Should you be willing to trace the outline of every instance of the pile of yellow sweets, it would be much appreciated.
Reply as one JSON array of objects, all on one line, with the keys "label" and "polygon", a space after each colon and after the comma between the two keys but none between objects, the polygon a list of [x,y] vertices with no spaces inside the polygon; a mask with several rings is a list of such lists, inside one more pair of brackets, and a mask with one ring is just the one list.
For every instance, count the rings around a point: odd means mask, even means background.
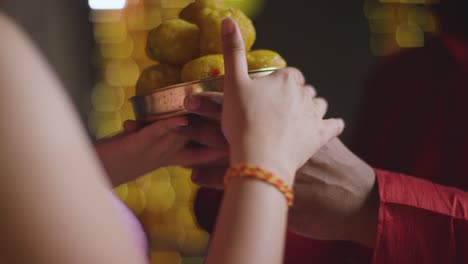
[{"label": "pile of yellow sweets", "polygon": [[224,74],[224,65],[220,30],[222,21],[225,17],[230,17],[236,21],[240,27],[246,50],[248,51],[247,58],[249,70],[254,70],[272,67],[283,68],[286,64],[285,60],[276,52],[269,50],[258,50],[250,51],[256,39],[256,31],[250,19],[239,9],[227,7],[222,0],[197,0],[182,10],[178,18],[163,21],[160,25],[149,32],[146,50],[148,57],[158,62],[158,64],[146,68],[142,73],[137,83],[136,94],[140,95],[148,93],[160,88],[180,83],[200,80],[219,76]]}]

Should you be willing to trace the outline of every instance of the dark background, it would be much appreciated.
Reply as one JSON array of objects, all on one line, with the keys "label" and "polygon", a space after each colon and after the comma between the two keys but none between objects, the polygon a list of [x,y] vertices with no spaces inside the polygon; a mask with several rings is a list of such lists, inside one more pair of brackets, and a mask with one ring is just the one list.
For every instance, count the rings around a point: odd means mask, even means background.
[{"label": "dark background", "polygon": [[[262,13],[254,19],[258,35],[255,48],[266,48],[276,50],[282,54],[291,66],[300,68],[304,73],[308,82],[316,87],[320,96],[326,97],[330,104],[329,116],[339,116],[344,118],[347,124],[347,129],[344,135],[345,142],[353,128],[357,106],[364,82],[370,66],[374,59],[369,50],[369,33],[367,21],[363,13],[363,1],[345,1],[339,0],[317,1],[292,1],[268,0]],[[94,70],[91,63],[91,56],[94,45],[92,34],[92,26],[89,22],[89,12],[86,0],[71,1],[55,0],[29,1],[24,0],[0,0],[0,8],[13,17],[28,31],[60,76],[82,116],[84,120],[89,110],[89,95],[95,80]]]}]

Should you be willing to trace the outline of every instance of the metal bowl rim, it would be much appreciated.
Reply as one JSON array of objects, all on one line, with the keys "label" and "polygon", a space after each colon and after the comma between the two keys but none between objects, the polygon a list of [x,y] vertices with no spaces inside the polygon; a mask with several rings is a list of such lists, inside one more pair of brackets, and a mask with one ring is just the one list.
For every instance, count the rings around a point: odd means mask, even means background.
[{"label": "metal bowl rim", "polygon": [[[128,99],[133,102],[134,101],[138,99],[144,98],[163,91],[171,89],[183,87],[196,84],[202,83],[206,83],[216,81],[224,78],[224,75],[214,77],[188,82],[181,83],[165,87],[140,95],[133,96]],[[280,69],[281,68],[274,67],[270,67],[268,68],[264,68],[256,70],[253,70],[248,72],[249,74],[253,74],[265,72],[273,72]]]}]

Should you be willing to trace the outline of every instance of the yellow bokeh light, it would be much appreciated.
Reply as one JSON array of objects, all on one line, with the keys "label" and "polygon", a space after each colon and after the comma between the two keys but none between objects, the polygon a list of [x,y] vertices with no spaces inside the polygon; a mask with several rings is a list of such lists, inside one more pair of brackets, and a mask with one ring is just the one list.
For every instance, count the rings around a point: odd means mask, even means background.
[{"label": "yellow bokeh light", "polygon": [[161,23],[162,19],[161,13],[161,9],[157,7],[145,6],[135,6],[127,11],[126,17],[128,29],[134,31],[141,31],[145,30],[146,31],[150,30],[155,27],[156,27]]},{"label": "yellow bokeh light", "polygon": [[127,37],[123,42],[117,43],[112,43],[102,44],[100,50],[103,58],[106,59],[110,59],[114,58],[119,59],[124,59],[130,57],[133,51],[134,47],[133,39],[129,36],[127,36]]},{"label": "yellow bokeh light", "polygon": [[108,85],[102,82],[96,85],[93,89],[91,95],[91,102],[94,109],[98,111],[117,111],[121,108],[124,103],[125,95],[124,91],[121,87],[117,86],[113,87]]},{"label": "yellow bokeh light", "polygon": [[115,195],[121,200],[125,202],[128,196],[128,188],[126,184],[123,184],[113,189]]},{"label": "yellow bokeh light", "polygon": [[192,188],[190,182],[191,181],[189,177],[183,176],[174,176],[171,178],[171,182],[176,194],[175,200],[176,204],[187,204],[194,200],[195,193]]},{"label": "yellow bokeh light", "polygon": [[122,131],[122,124],[111,122],[104,122],[106,123],[99,124],[95,135],[97,139],[109,138],[118,134]]},{"label": "yellow bokeh light", "polygon": [[401,47],[408,48],[423,47],[425,39],[423,30],[417,25],[413,24],[409,24],[407,25],[400,25],[397,29],[396,36],[396,40],[399,46]]},{"label": "yellow bokeh light", "polygon": [[181,177],[185,177],[188,179],[190,178],[191,174],[191,170],[189,169],[177,166],[172,166],[166,168],[172,177],[173,176]]},{"label": "yellow bokeh light", "polygon": [[147,210],[153,213],[157,213],[164,212],[170,209],[174,205],[175,197],[175,192],[171,184],[167,182],[157,181],[152,181],[150,186],[149,191],[145,192],[146,202],[147,202],[146,207]]},{"label": "yellow bokeh light", "polygon": [[184,242],[181,249],[183,255],[189,257],[203,257],[206,252],[208,246],[209,240],[209,234],[205,231],[197,229],[185,229],[185,237]]},{"label": "yellow bokeh light", "polygon": [[174,225],[152,225],[149,231],[150,243],[151,248],[155,250],[179,250],[182,246],[186,238],[185,232],[183,227]]},{"label": "yellow bokeh light", "polygon": [[127,87],[123,87],[123,88],[125,95],[125,101],[128,101],[128,99],[134,96],[135,96],[136,88],[135,86],[125,86]]},{"label": "yellow bokeh light", "polygon": [[161,182],[165,182],[170,183],[171,181],[171,175],[168,169],[169,168],[161,168],[157,170],[156,170],[151,173],[150,174],[152,178],[152,181]]},{"label": "yellow bokeh light", "polygon": [[88,127],[93,134],[95,134],[100,130],[105,130],[101,127],[107,127],[114,128],[118,130],[122,129],[122,120],[119,112],[111,112],[95,111],[91,111],[88,115]]},{"label": "yellow bokeh light", "polygon": [[399,48],[397,44],[395,39],[394,34],[376,34],[371,36],[370,41],[370,48],[372,53],[377,56],[383,56],[391,54],[393,52],[397,51]]},{"label": "yellow bokeh light", "polygon": [[146,193],[147,192],[149,192],[151,187],[152,181],[151,177],[153,177],[149,174],[145,174],[147,175],[142,176],[135,180],[135,184],[142,190]]},{"label": "yellow bokeh light", "polygon": [[135,120],[135,115],[133,109],[133,105],[127,100],[126,100],[123,105],[121,109],[120,108],[120,112],[122,120],[122,121],[133,120]]},{"label": "yellow bokeh light", "polygon": [[383,34],[390,34],[394,32],[398,26],[398,24],[396,20],[384,19],[370,19],[369,21],[370,29],[372,33]]},{"label": "yellow bokeh light", "polygon": [[152,60],[145,55],[145,57],[135,60],[138,65],[140,69],[140,72],[142,72],[147,68],[154,65],[157,65],[158,63]]},{"label": "yellow bokeh light", "polygon": [[171,8],[179,9],[186,6],[192,2],[194,1],[192,0],[160,0],[161,7],[165,9],[169,8],[173,9]]},{"label": "yellow bokeh light", "polygon": [[203,264],[204,262],[204,258],[183,258],[182,260],[182,264]]},{"label": "yellow bokeh light", "polygon": [[94,34],[95,38],[98,43],[120,43],[126,40],[127,34],[127,27],[125,21],[117,21],[119,22],[101,23],[94,23]]},{"label": "yellow bokeh light", "polygon": [[100,23],[117,22],[121,21],[123,16],[123,10],[101,10],[95,11],[97,10],[92,10],[90,13],[90,20],[95,23]]},{"label": "yellow bokeh light", "polygon": [[176,207],[162,214],[162,219],[164,223],[169,224],[174,224],[178,226],[181,226],[185,228],[198,228],[197,222],[196,222],[195,218],[194,213],[191,206],[183,206],[179,207]]},{"label": "yellow bokeh light", "polygon": [[242,10],[246,15],[252,18],[257,16],[263,8],[265,4],[265,0],[224,0],[224,1],[228,6],[238,8]]},{"label": "yellow bokeh light", "polygon": [[146,204],[145,193],[134,183],[132,182],[127,184],[128,186],[128,196],[125,202],[128,207],[132,210],[135,215],[140,215],[138,214],[142,213],[146,206]]},{"label": "yellow bokeh light", "polygon": [[407,23],[419,25],[423,30],[429,32],[433,32],[437,30],[437,24],[435,16],[432,14],[428,8],[418,7],[412,7],[407,10]]},{"label": "yellow bokeh light", "polygon": [[165,223],[163,216],[159,213],[152,213],[146,210],[139,215],[139,219],[143,226],[146,232],[149,233],[153,226],[158,225],[164,225]]},{"label": "yellow bokeh light", "polygon": [[134,86],[137,81],[139,76],[140,70],[138,66],[134,60],[130,59],[124,59],[122,60],[113,60],[109,62],[106,66],[106,71],[105,73],[106,81],[113,86]]},{"label": "yellow bokeh light", "polygon": [[146,41],[148,34],[146,31],[138,31],[130,33],[131,38],[133,39],[134,45],[133,51],[131,55],[132,58],[137,59],[142,59],[146,57]]},{"label": "yellow bokeh light", "polygon": [[151,262],[151,264],[180,264],[182,263],[182,259],[180,255],[177,251],[153,251],[150,256]]},{"label": "yellow bokeh light", "polygon": [[166,8],[161,11],[161,16],[162,20],[173,19],[173,18],[177,18],[180,12],[180,8]]}]

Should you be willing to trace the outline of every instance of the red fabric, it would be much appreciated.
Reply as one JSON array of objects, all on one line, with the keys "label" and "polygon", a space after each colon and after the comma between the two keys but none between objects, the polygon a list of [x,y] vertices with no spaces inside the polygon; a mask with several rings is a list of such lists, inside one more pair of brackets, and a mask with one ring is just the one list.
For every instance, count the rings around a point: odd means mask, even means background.
[{"label": "red fabric", "polygon": [[427,264],[450,263],[468,263],[468,193],[454,188],[446,187],[423,180],[408,176],[384,171],[376,171],[379,187],[380,203],[378,233],[373,262],[381,264],[390,263],[422,263]]},{"label": "red fabric", "polygon": [[378,181],[381,200],[379,234],[373,263],[462,263],[468,260],[464,255],[468,228],[465,216],[468,203],[468,196],[463,192],[434,184],[456,187],[461,190],[468,191],[468,166],[466,162],[468,155],[468,105],[465,100],[468,96],[468,68],[463,59],[468,47],[467,43],[458,43],[449,46],[441,38],[437,37],[429,40],[424,48],[405,51],[385,59],[374,71],[367,87],[366,94],[361,106],[360,118],[354,140],[355,144],[352,149],[373,166],[412,175],[429,181],[423,181],[403,175],[378,172]]}]

